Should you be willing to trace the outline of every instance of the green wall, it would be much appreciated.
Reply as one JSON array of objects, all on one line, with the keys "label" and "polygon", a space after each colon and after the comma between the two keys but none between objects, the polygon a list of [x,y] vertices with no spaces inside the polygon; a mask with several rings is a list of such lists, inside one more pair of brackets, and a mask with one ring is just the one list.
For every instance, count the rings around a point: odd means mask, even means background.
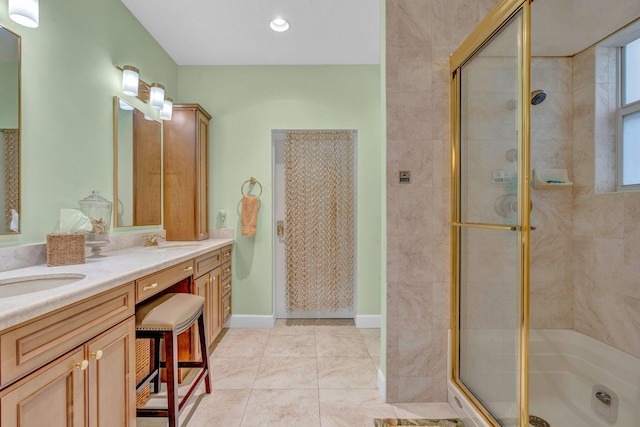
[{"label": "green wall", "polygon": [[[40,28],[31,29],[20,26],[7,17],[7,1],[0,2],[0,24],[22,36],[22,169],[21,186],[22,190],[21,235],[0,236],[0,247],[44,242],[48,233],[56,231],[60,208],[78,207],[77,202],[97,189],[106,199],[113,200],[113,95],[121,96],[121,73],[114,67],[128,64],[137,66],[141,71],[141,78],[150,83],[157,81],[165,85],[169,96],[178,94],[178,67],[119,0],[40,1]],[[124,96],[134,107],[158,117],[146,105],[138,100]]]},{"label": "green wall", "polygon": [[[271,129],[358,129],[357,196],[357,314],[380,314],[381,304],[382,211],[381,193],[385,180],[381,166],[384,147],[382,143],[380,66],[184,66],[179,69],[179,102],[197,102],[213,115],[210,137],[210,224],[219,226],[218,209],[227,211],[227,226],[235,229],[233,314],[269,315],[273,313],[272,274],[272,174]],[[239,219],[240,185],[251,176],[258,178],[264,188],[258,220],[257,237],[242,237]]]}]

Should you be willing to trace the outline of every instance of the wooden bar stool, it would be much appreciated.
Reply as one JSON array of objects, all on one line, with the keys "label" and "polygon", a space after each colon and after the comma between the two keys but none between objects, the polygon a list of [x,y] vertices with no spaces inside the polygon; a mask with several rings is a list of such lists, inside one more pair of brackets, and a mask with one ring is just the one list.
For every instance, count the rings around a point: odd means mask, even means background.
[{"label": "wooden bar stool", "polygon": [[[136,310],[136,338],[154,339],[153,365],[149,374],[137,385],[136,392],[140,391],[145,386],[153,381],[153,390],[156,394],[160,389],[160,367],[166,367],[168,408],[137,408],[137,417],[167,417],[169,427],[178,427],[179,414],[193,392],[203,379],[205,383],[206,393],[210,393],[211,389],[209,369],[209,357],[206,336],[204,316],[204,307],[205,299],[201,296],[183,293],[166,294],[140,305]],[[199,339],[202,361],[178,361],[178,335],[192,326],[197,320],[198,324]],[[178,370],[182,367],[201,368],[201,371],[182,400],[179,402],[178,389]],[[165,356],[166,362],[160,362],[160,339],[164,339]]]}]

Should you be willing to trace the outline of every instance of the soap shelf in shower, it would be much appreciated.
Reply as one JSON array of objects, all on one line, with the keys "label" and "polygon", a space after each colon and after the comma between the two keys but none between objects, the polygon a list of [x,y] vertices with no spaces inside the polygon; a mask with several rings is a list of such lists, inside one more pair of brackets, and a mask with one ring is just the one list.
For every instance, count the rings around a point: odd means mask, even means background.
[{"label": "soap shelf in shower", "polygon": [[536,169],[533,173],[533,188],[554,188],[571,186],[574,184],[569,179],[567,169]]}]

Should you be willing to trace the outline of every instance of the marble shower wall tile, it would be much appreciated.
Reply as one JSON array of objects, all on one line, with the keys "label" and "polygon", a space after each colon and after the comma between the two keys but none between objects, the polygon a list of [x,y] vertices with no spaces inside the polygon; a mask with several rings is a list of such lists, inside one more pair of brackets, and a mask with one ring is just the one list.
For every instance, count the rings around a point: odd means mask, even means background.
[{"label": "marble shower wall tile", "polygon": [[[386,367],[387,401],[392,402],[446,401],[446,332],[449,326],[448,294],[449,270],[450,169],[449,124],[449,56],[498,0],[471,2],[460,0],[386,0],[387,88],[387,296]],[[398,184],[398,170],[411,170],[412,184]]]},{"label": "marble shower wall tile", "polygon": [[614,178],[608,177],[613,169],[613,155],[612,111],[611,106],[613,102],[611,84],[615,80],[614,65],[611,48],[591,48],[573,57],[573,113],[574,140],[573,145],[574,176],[573,201],[573,293],[574,329],[635,356],[640,357],[640,265],[640,192],[631,192],[598,194],[598,191],[610,191],[615,184]]}]

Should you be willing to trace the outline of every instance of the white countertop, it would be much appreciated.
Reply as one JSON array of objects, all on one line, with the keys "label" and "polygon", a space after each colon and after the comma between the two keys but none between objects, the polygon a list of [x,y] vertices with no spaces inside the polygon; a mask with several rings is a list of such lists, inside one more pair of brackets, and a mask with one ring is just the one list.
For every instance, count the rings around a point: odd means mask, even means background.
[{"label": "white countertop", "polygon": [[[196,242],[169,242],[158,247],[139,247],[110,252],[101,258],[87,258],[85,264],[50,267],[40,265],[0,272],[0,281],[23,277],[65,273],[86,275],[86,277],[70,284],[52,289],[15,296],[3,296],[0,284],[0,331],[46,313],[132,281],[139,278],[232,243],[233,238],[215,238]],[[174,246],[162,249],[164,245]]]}]

